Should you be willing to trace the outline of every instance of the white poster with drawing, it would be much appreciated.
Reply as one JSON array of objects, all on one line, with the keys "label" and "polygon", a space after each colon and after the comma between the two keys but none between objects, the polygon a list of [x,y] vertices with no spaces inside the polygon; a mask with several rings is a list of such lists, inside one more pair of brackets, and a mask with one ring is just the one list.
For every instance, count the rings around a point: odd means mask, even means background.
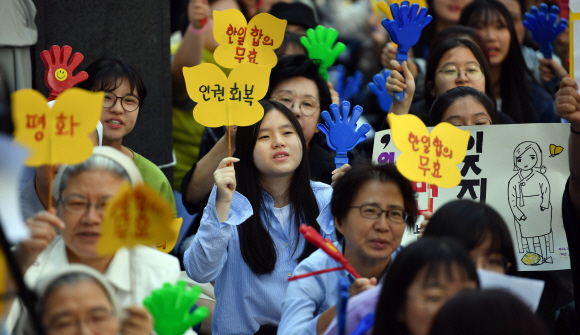
[{"label": "white poster with drawing", "polygon": [[[469,199],[489,204],[502,215],[511,233],[520,271],[557,270],[570,268],[568,246],[562,220],[561,204],[565,185],[569,175],[567,144],[570,131],[568,124],[523,124],[521,125],[502,125],[459,127],[471,132],[467,154],[462,164],[457,165],[463,178],[458,186],[448,189],[426,184],[422,183],[414,183],[418,194],[418,204],[421,211],[429,210],[433,211],[450,201],[458,199]],[[373,154],[373,163],[394,163],[400,153],[391,139],[390,130],[376,133]],[[415,240],[420,232],[420,227],[418,222],[414,229],[406,231],[402,244],[407,244]],[[427,194],[428,190],[431,194],[429,205]]]}]

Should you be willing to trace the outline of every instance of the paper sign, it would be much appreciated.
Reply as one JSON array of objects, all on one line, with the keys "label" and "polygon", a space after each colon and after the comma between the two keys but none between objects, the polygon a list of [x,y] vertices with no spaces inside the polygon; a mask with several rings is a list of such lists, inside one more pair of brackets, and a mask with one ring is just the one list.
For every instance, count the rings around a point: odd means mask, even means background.
[{"label": "paper sign", "polygon": [[277,57],[273,50],[278,48],[282,43],[284,36],[286,25],[286,20],[281,20],[267,13],[260,13],[253,17],[248,24],[242,13],[236,9],[229,9],[222,11],[213,11],[213,18],[214,19],[213,30],[214,38],[219,45],[214,52],[214,58],[217,63],[226,68],[234,68],[241,64],[247,63],[263,65],[271,68],[275,66],[277,62]]},{"label": "paper sign", "polygon": [[207,127],[215,127],[236,125],[241,126],[248,126],[257,122],[262,118],[264,113],[263,108],[259,102],[267,93],[271,69],[269,67],[244,63],[234,68],[228,77],[214,64],[205,63],[194,67],[184,67],[183,72],[189,97],[198,104],[193,111],[193,116],[197,122]]},{"label": "paper sign", "polygon": [[174,219],[171,207],[155,190],[144,184],[139,184],[133,188],[128,184],[124,184],[117,194],[108,203],[103,214],[101,237],[97,245],[97,254],[106,255],[114,254],[120,247],[132,247],[138,245],[152,246],[167,243],[177,239],[177,234],[170,227]]},{"label": "paper sign", "polygon": [[451,124],[443,122],[436,126],[430,133],[424,124],[417,116],[409,114],[405,115],[397,115],[390,113],[388,118],[392,133],[393,142],[402,153],[396,162],[397,168],[407,179],[417,182],[424,182],[442,187],[450,188],[458,185],[461,180],[461,175],[457,165],[462,162],[465,157],[469,136],[469,132],[461,130]]},{"label": "paper sign", "polygon": [[11,98],[13,110],[12,116],[15,128],[15,141],[31,149],[31,154],[25,164],[29,166],[52,165],[61,163],[68,164],[77,164],[87,159],[92,153],[94,144],[87,135],[93,133],[100,117],[104,98],[104,92],[91,92],[77,88],[71,88],[60,94],[52,108],[47,105],[45,97],[37,91],[30,89],[19,90],[12,94]]},{"label": "paper sign", "polygon": [[545,284],[543,280],[532,279],[501,274],[494,272],[478,269],[477,271],[481,289],[497,289],[504,290],[512,294],[521,300],[534,313],[537,311]]},{"label": "paper sign", "polygon": [[157,250],[161,251],[162,252],[167,253],[171,252],[174,248],[178,239],[179,233],[183,220],[183,218],[177,218],[172,220],[171,225],[170,223],[169,228],[175,236],[175,238],[167,241],[163,241],[163,243],[157,242],[156,245]]},{"label": "paper sign", "polygon": [[[511,233],[519,271],[537,271],[570,269],[568,245],[562,219],[561,202],[566,182],[569,176],[568,151],[569,124],[520,124],[518,125],[502,125],[457,127],[471,133],[463,163],[459,165],[461,179],[459,185],[448,189],[422,183],[414,183],[419,197],[417,202],[421,212],[426,210],[435,211],[449,201],[460,199],[474,200],[489,205],[499,212]],[[393,163],[400,159],[401,154],[391,139],[391,130],[376,133],[372,161],[380,163]],[[420,220],[412,230],[406,230],[402,244],[407,244],[416,238],[420,232]],[[550,148],[562,147],[558,155],[551,155]],[[525,164],[527,159],[531,159],[534,154],[534,164]],[[428,191],[432,201],[427,205]],[[540,257],[548,261],[538,263]],[[523,221],[522,213],[527,217]],[[518,156],[522,161],[518,163]],[[544,248],[549,251],[543,253]]]},{"label": "paper sign", "polygon": [[27,151],[22,147],[13,143],[11,138],[4,135],[0,135],[0,183],[1,187],[0,196],[0,219],[4,233],[8,241],[14,245],[29,238],[31,234],[24,222],[21,209],[19,190],[19,182],[24,167],[22,164],[27,155]]}]

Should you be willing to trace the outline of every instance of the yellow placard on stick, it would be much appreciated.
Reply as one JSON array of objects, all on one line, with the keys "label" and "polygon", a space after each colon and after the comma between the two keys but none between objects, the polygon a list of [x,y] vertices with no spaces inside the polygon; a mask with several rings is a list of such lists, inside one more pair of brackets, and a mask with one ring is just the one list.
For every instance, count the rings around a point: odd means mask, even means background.
[{"label": "yellow placard on stick", "polygon": [[77,88],[71,88],[60,94],[52,108],[47,105],[45,97],[40,93],[32,89],[25,89],[14,92],[11,97],[13,112],[12,116],[15,128],[15,135],[14,140],[30,149],[31,154],[24,164],[29,166],[52,165],[61,163],[68,164],[77,164],[87,159],[92,153],[94,144],[88,135],[96,130],[97,123],[100,118],[104,96],[104,92],[92,92]]},{"label": "yellow placard on stick", "polygon": [[236,9],[229,9],[222,11],[213,11],[213,32],[214,38],[219,45],[214,52],[214,58],[217,63],[226,68],[234,68],[241,64],[247,63],[267,66],[271,68],[275,66],[277,62],[277,57],[273,50],[278,48],[282,43],[284,36],[286,25],[286,20],[281,20],[267,13],[260,13],[253,17],[248,24],[242,13]]},{"label": "yellow placard on stick", "polygon": [[264,97],[268,90],[270,71],[270,67],[244,63],[234,68],[228,78],[216,65],[207,63],[190,68],[184,67],[183,72],[189,97],[198,104],[192,113],[197,122],[207,127],[234,126],[248,126],[257,122],[263,117],[264,109],[258,101]]},{"label": "yellow placard on stick", "polygon": [[103,214],[101,236],[97,245],[97,254],[106,255],[114,254],[120,247],[132,247],[137,245],[156,246],[175,243],[177,236],[175,229],[171,229],[171,225],[175,224],[171,207],[156,191],[143,183],[132,187],[127,182],[108,203]]},{"label": "yellow placard on stick", "polygon": [[391,129],[391,135],[396,147],[402,152],[396,162],[397,169],[408,179],[415,182],[424,182],[447,188],[458,186],[461,180],[461,174],[457,166],[465,159],[470,133],[445,122],[438,124],[430,133],[422,121],[416,115],[396,115],[389,113],[388,118]]}]

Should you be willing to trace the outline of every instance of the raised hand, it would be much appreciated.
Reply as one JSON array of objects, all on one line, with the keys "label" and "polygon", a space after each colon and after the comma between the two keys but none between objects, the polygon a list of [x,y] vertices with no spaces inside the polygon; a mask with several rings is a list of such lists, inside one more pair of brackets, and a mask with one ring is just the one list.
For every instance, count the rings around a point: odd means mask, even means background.
[{"label": "raised hand", "polygon": [[343,165],[348,163],[347,152],[351,150],[358,144],[366,139],[366,133],[371,129],[370,125],[366,124],[361,125],[358,129],[356,123],[362,114],[363,110],[359,105],[355,106],[349,121],[350,104],[347,100],[341,103],[342,115],[337,104],[332,104],[330,108],[332,115],[332,119],[328,111],[323,111],[321,115],[326,124],[318,124],[318,129],[326,135],[329,147],[337,153],[335,160],[336,167],[339,168]]},{"label": "raised hand", "polygon": [[69,63],[68,61],[72,52],[72,48],[66,45],[61,48],[54,44],[50,49],[50,52],[46,50],[41,52],[41,58],[46,68],[45,75],[45,82],[50,91],[48,101],[55,100],[61,92],[76,85],[84,80],[88,79],[88,74],[84,71],[82,71],[73,76],[73,72],[82,61],[84,57],[81,53],[77,52],[74,54]]},{"label": "raised hand", "polygon": [[380,73],[373,76],[373,82],[368,83],[367,87],[377,98],[379,105],[384,112],[388,113],[390,109],[393,102],[391,95],[388,92],[386,86],[386,81],[389,76],[391,71],[387,69]]},{"label": "raised hand", "polygon": [[187,13],[189,21],[194,28],[199,30],[205,26],[208,20],[210,13],[210,9],[208,4],[208,0],[190,0],[187,9],[188,13]]},{"label": "raised hand", "polygon": [[548,13],[548,4],[542,3],[539,10],[536,6],[532,6],[530,12],[524,14],[524,18],[523,25],[531,32],[534,39],[541,47],[540,49],[545,59],[551,59],[553,51],[552,43],[560,33],[562,33],[566,28],[568,21],[563,18],[556,23],[559,11],[558,6],[554,5],[550,7],[550,13]]},{"label": "raised hand", "polygon": [[326,81],[328,81],[328,76],[327,71],[328,67],[332,66],[337,58],[347,48],[342,42],[335,43],[338,36],[338,30],[331,28],[329,28],[319,25],[314,29],[307,29],[307,37],[301,36],[300,41],[307,51],[309,58],[313,60],[317,59],[321,61],[319,73],[323,76]]},{"label": "raised hand", "polygon": [[580,95],[578,92],[579,86],[573,78],[565,77],[562,81],[559,89],[555,96],[556,111],[560,116],[572,124],[572,126],[576,131],[580,130]]},{"label": "raised hand", "polygon": [[[396,60],[400,63],[408,60],[408,55],[409,49],[417,43],[421,35],[422,30],[432,21],[432,17],[427,14],[427,8],[414,4],[409,7],[410,3],[407,1],[403,1],[400,7],[395,3],[390,6],[393,17],[393,20],[383,19],[382,24],[389,33],[392,39],[398,46]],[[404,92],[395,93],[395,99],[401,101],[404,97]]]},{"label": "raised hand", "polygon": [[174,286],[166,282],[162,288],[152,291],[150,295],[144,299],[143,304],[153,317],[154,323],[154,329],[158,335],[182,335],[190,328],[202,322],[209,315],[209,311],[206,306],[201,306],[195,309],[193,313],[190,312],[194,305],[197,301],[201,293],[201,288],[194,286],[188,291],[185,281],[178,281]]}]

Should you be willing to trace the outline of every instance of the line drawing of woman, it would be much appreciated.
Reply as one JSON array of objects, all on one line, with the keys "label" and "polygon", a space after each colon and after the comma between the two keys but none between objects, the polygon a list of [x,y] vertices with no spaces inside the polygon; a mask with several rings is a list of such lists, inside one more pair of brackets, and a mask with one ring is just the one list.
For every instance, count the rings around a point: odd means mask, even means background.
[{"label": "line drawing of woman", "polygon": [[516,240],[519,252],[527,255],[530,251],[542,256],[537,262],[529,265],[538,265],[546,263],[553,263],[552,257],[546,254],[554,252],[554,247],[551,221],[552,217],[552,207],[550,201],[550,184],[545,175],[546,169],[542,162],[542,150],[536,142],[526,141],[519,144],[513,152],[513,170],[518,172],[510,180],[508,186],[508,197],[510,208],[514,217],[514,222],[516,234]]}]

